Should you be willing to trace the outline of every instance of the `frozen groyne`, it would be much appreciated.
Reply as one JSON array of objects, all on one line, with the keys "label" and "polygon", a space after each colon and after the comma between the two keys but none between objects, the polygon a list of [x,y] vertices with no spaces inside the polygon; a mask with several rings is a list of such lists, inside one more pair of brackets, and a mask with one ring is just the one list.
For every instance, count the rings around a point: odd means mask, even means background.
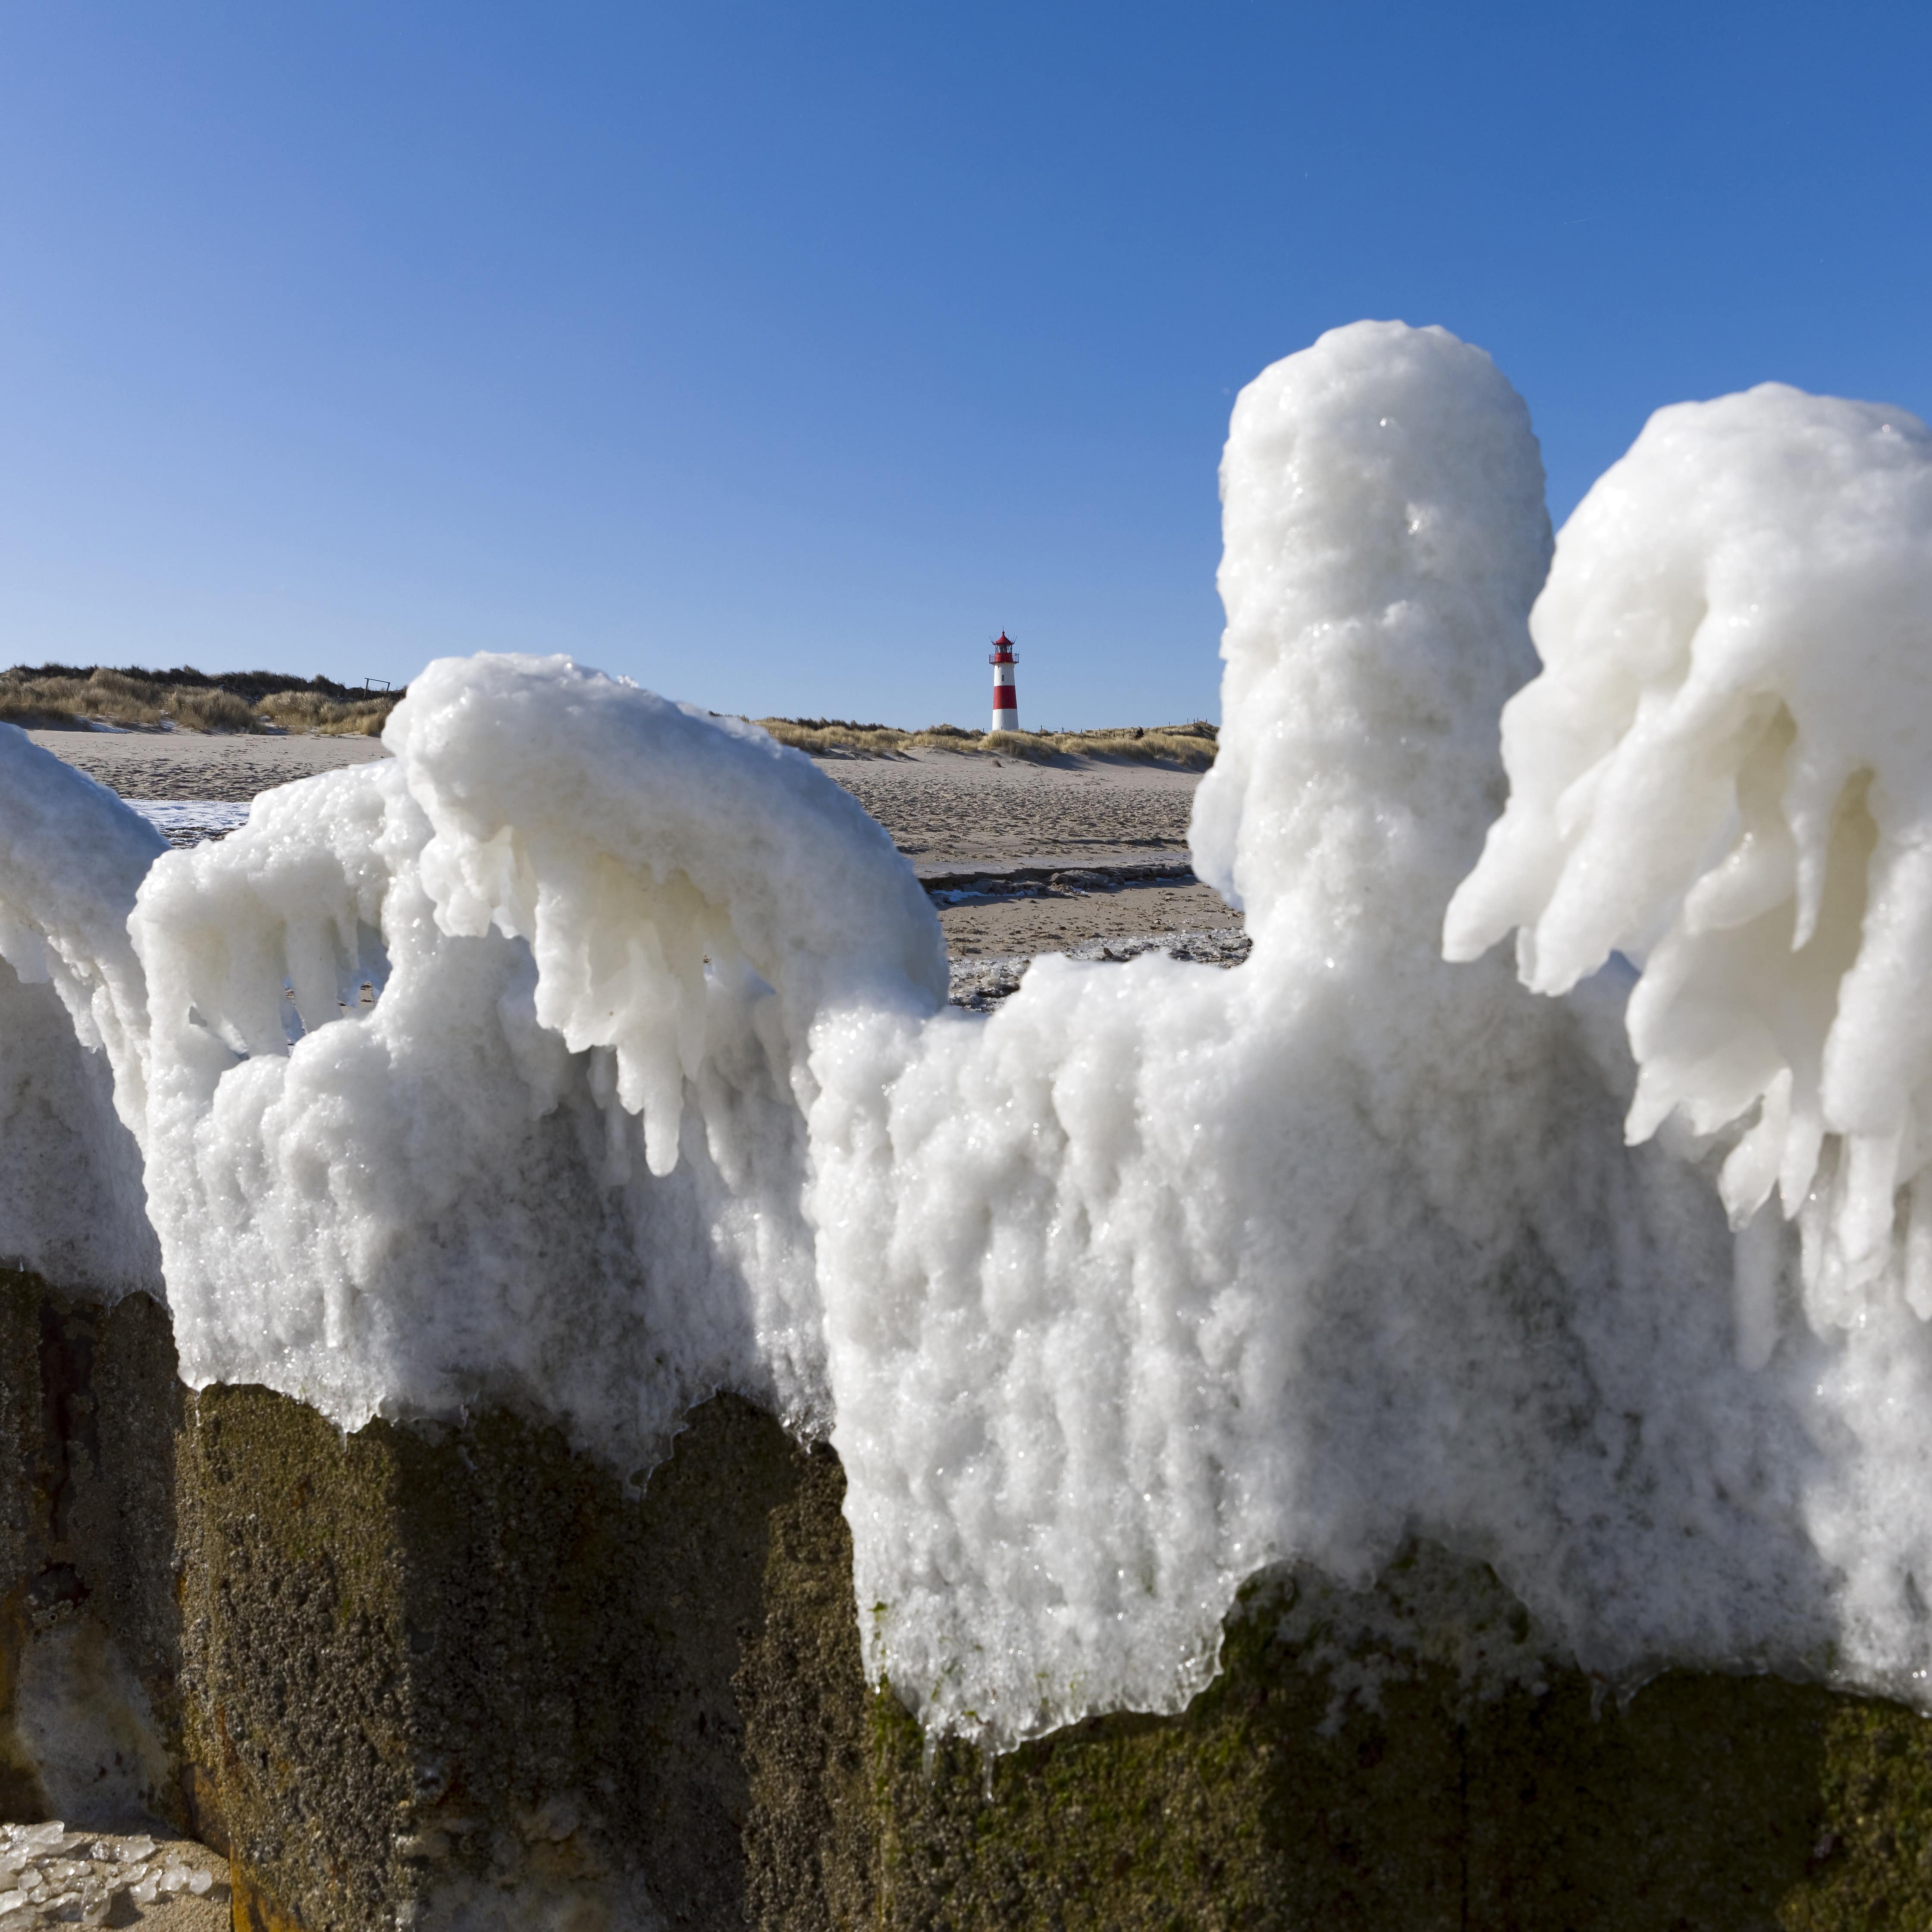
[{"label": "frozen groyne", "polygon": [[14,1432],[8,1804],[157,1813],[235,1851],[238,1906],[265,1925],[1556,1923],[1579,1895],[1602,1924],[1750,1923],[1766,1898],[1821,1924],[1915,1885],[1932,1816],[1917,1791],[1932,1733],[1932,1350],[1922,1053],[1932,438],[1909,416],[1774,388],[1662,412],[1553,540],[1527,410],[1486,356],[1440,331],[1361,323],[1273,367],[1241,394],[1224,460],[1225,728],[1195,810],[1193,863],[1246,917],[1243,964],[1041,959],[993,1013],[951,1007],[938,922],[914,874],[848,795],[765,736],[553,658],[443,660],[417,680],[386,734],[394,757],[266,793],[226,841],[177,851],[107,794],[0,730],[0,1248],[13,1262],[0,1423]]}]

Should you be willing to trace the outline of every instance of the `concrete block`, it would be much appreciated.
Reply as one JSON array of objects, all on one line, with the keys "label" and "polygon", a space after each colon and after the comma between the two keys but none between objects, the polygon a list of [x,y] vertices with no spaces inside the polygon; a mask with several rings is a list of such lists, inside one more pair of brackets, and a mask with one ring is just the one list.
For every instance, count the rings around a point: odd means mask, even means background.
[{"label": "concrete block", "polygon": [[796,1486],[805,1461],[770,1418],[728,1395],[703,1405],[641,1497],[549,1430],[499,1413],[458,1429],[373,1425],[345,1438],[306,1406],[260,1389],[212,1389],[196,1399],[183,1436],[180,1492],[189,1556],[184,1667],[192,1751],[213,1784],[235,1865],[241,1922],[348,1932],[394,1925],[592,1928],[742,1923],[748,1784],[734,1678],[760,1615],[770,1516]]},{"label": "concrete block", "polygon": [[766,1629],[744,1681],[754,1796],[747,1897],[760,1928],[1229,1928],[1453,1932],[1826,1932],[1932,1922],[1932,1721],[1894,1705],[1761,1676],[1667,1672],[1623,1701],[1558,1658],[1487,1567],[1419,1544],[1370,1590],[1354,1592],[1292,1570],[1256,1579],[1228,1621],[1221,1676],[1177,1718],[1098,1718],[987,1762],[957,1742],[930,1752],[897,1700],[862,1685],[836,1464],[827,1460],[774,1528]]},{"label": "concrete block", "polygon": [[166,1313],[146,1294],[130,1294],[110,1306],[16,1270],[0,1270],[0,1810],[16,1822],[58,1816],[74,1825],[106,1827],[151,1819],[184,1827],[191,1813],[190,1778],[180,1743],[172,1450],[184,1405]]},{"label": "concrete block", "polygon": [[822,1447],[803,1460],[795,1490],[770,1513],[760,1617],[752,1631],[734,1684],[743,1720],[749,1804],[745,1837],[746,1921],[800,1932],[841,1932],[878,1923],[878,1867],[886,1810],[880,1780],[892,1774],[890,1758],[875,1747],[873,1731],[880,1712],[906,1722],[896,1702],[869,1694],[864,1684],[851,1580],[852,1540],[842,1510],[845,1479],[836,1455]]}]

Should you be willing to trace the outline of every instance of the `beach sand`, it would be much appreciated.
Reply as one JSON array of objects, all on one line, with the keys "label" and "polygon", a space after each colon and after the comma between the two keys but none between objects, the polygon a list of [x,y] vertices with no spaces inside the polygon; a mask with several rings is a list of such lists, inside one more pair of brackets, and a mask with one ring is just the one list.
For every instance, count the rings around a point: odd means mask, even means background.
[{"label": "beach sand", "polygon": [[[104,1916],[93,1922],[111,1928],[143,1928],[146,1932],[226,1932],[232,1921],[230,1866],[223,1856],[196,1841],[175,1838],[163,1826],[141,1834],[74,1826],[64,1830],[56,1822],[35,1827],[7,1826],[4,1834],[10,1868],[0,1892],[0,1928],[38,1932],[39,1928],[80,1922],[82,1869],[89,1887],[111,1887],[113,1901]],[[144,1903],[133,1894],[144,1873],[160,1877],[170,1863],[182,1868],[172,1888]],[[178,1881],[197,1870],[213,1881],[200,1895],[188,1891]],[[34,1830],[56,1835],[47,1843],[22,1835]],[[4,1909],[25,1892],[31,1902]]]},{"label": "beach sand", "polygon": [[206,800],[244,802],[262,790],[323,771],[387,755],[379,740],[362,737],[131,730],[34,730],[28,734],[33,741],[126,798],[160,800]]},{"label": "beach sand", "polygon": [[[1026,956],[1134,936],[1238,928],[1240,916],[1186,872],[1187,820],[1198,774],[1126,761],[1064,759],[1048,765],[939,751],[892,758],[827,758],[814,760],[880,821],[924,880],[967,885],[967,896],[938,908],[950,955],[956,960]],[[187,732],[33,731],[34,741],[131,800],[244,802],[260,791],[316,772],[386,756],[380,740],[361,737],[202,734]],[[1034,874],[1012,892],[997,890],[1004,873]],[[1166,868],[1166,878],[1122,878],[1121,871]]]},{"label": "beach sand", "polygon": [[1159,856],[1185,859],[1189,813],[1198,774],[1127,761],[1064,759],[1050,765],[946,752],[923,752],[896,759],[819,759],[820,767],[854,794],[922,874],[938,868],[1058,862],[1060,865]]},{"label": "beach sand", "polygon": [[1136,882],[1082,890],[1058,889],[1046,893],[939,908],[941,926],[952,958],[1034,954],[1066,950],[1093,940],[1239,926],[1242,920],[1210,887],[1191,881],[1184,885]]},{"label": "beach sand", "polygon": [[[1061,880],[1042,880],[1032,891],[939,907],[950,952],[955,960],[1063,951],[1093,940],[1240,926],[1240,920],[1214,891],[1186,875],[1172,879],[1108,880],[1116,868],[1158,863],[1186,867],[1188,818],[1198,774],[1123,760],[1061,759],[1050,765],[939,752],[922,752],[896,759],[819,759],[820,767],[855,795],[928,882],[977,872],[994,878],[1006,870],[1060,871]],[[1067,881],[1069,871],[1099,874],[1094,881]]]}]

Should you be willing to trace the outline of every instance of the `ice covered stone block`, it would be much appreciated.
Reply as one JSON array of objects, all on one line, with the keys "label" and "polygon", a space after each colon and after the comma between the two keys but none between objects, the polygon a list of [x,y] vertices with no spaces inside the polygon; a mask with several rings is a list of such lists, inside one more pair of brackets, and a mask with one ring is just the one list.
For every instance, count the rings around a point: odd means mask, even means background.
[{"label": "ice covered stone block", "polygon": [[159,1248],[146,1214],[139,1141],[144,1120],[146,1020],[143,980],[125,928],[140,883],[166,842],[106,789],[35,746],[16,727],[0,724],[0,1262],[30,1268],[66,1290],[110,1299],[136,1288],[160,1295]]},{"label": "ice covered stone block", "polygon": [[[1895,1573],[1882,1620],[1839,1594],[1827,1484],[1876,1492],[1856,1520],[1908,1525],[1920,1505],[1888,1472],[1920,1463],[1928,1357],[1899,1354],[1898,1401],[1869,1406],[1884,1449],[1846,1454],[1810,1358],[1790,1350],[1769,1375],[1739,1336],[1735,1243],[1709,1183],[1676,1146],[1624,1144],[1633,1067],[1622,1036],[1623,968],[1553,1000],[1533,998],[1500,958],[1451,965],[1440,957],[1443,911],[1478,855],[1502,789],[1496,718],[1535,664],[1527,621],[1550,555],[1540,463],[1526,406],[1486,355],[1442,331],[1370,322],[1336,330],[1259,375],[1237,401],[1224,460],[1225,726],[1192,830],[1197,869],[1246,905],[1252,956],[1225,974],[1150,956],[1116,967],[1043,958],[991,1016],[841,1012],[814,1033],[812,1209],[868,1669],[896,1684],[924,1724],[1001,1747],[1108,1709],[1179,1712],[1210,1678],[1225,1615],[1246,1579],[1288,1558],[1365,1583],[1418,1528],[1484,1553],[1576,1658],[1612,1680],[1634,1681],[1660,1658],[1823,1671],[1856,1660],[1866,1688],[1922,1684],[1932,1631]],[[1905,1540],[1887,1523],[1868,1545],[1875,1578]]]},{"label": "ice covered stone block", "polygon": [[1766,1677],[1667,1672],[1624,1700],[1571,1664],[1486,1565],[1426,1544],[1409,1544],[1370,1587],[1342,1588],[1310,1567],[1284,1566],[1251,1580],[1226,1624],[1220,1672],[1180,1714],[1094,1717],[990,1760],[959,1739],[928,1744],[892,1691],[868,1692],[860,1667],[837,1463],[823,1458],[775,1517],[764,1624],[742,1677],[753,1802],[748,1830],[750,1922],[763,1932],[818,1932],[861,1924],[911,1932],[934,1926],[1360,1928],[1365,1932],[1459,1932],[1470,1925],[1554,1932],[1584,1922],[1607,1932],[1654,1932],[1658,1926],[1834,1928],[1932,1907],[1932,1721],[1898,1706]]},{"label": "ice covered stone block", "polygon": [[[1732,1581],[1707,1592],[1755,1606],[1759,1630],[1734,1653],[1926,1703],[1932,1654],[1932,1495],[1920,1476],[1932,1454],[1932,432],[1908,412],[1772,386],[1659,410],[1569,519],[1530,620],[1543,668],[1502,713],[1509,802],[1447,911],[1449,955],[1470,958],[1513,929],[1524,982],[1558,996],[1617,949],[1636,1077],[1626,1122],[1633,1142],[1655,1134],[1707,1162],[1736,1235],[1728,1283],[1690,1267],[1667,1238],[1657,1272],[1676,1306],[1654,1346],[1658,1361],[1676,1358],[1697,1301],[1729,1291],[1739,1359],[1800,1427],[1766,1466],[1784,1498],[1760,1517],[1796,1526],[1798,1556],[1826,1586],[1803,1619]],[[1716,1493],[1734,1493],[1722,1451],[1701,1457]],[[1735,1430],[1743,1412],[1712,1383],[1711,1411]],[[1703,1654],[1685,1634],[1657,1646],[1681,1662]]]}]

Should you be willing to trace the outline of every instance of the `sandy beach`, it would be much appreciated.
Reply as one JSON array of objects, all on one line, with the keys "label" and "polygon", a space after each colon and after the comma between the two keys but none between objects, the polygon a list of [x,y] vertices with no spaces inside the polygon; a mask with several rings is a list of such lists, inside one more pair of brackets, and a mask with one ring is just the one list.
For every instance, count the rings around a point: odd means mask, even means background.
[{"label": "sandy beach", "polygon": [[1063,865],[1155,856],[1186,856],[1187,824],[1197,773],[1126,761],[1067,759],[1048,765],[934,751],[890,759],[826,759],[815,760],[882,824],[922,874],[972,863],[992,866],[1057,862]]},{"label": "sandy beach", "polygon": [[388,755],[379,740],[361,736],[256,734],[226,736],[182,731],[55,730],[30,731],[33,741],[128,800],[247,801],[263,790],[324,771]]},{"label": "sandy beach", "polygon": [[[932,751],[896,758],[816,760],[884,826],[935,895],[950,954],[956,960],[1067,950],[1091,940],[1238,926],[1240,917],[1186,870],[1188,818],[1198,774],[1125,761],[1069,759],[1048,765]],[[1019,890],[1001,892],[1002,874],[1038,874],[1012,882]],[[1166,876],[1136,877],[1160,866]]]},{"label": "sandy beach", "polygon": [[[953,960],[1012,959],[1156,934],[1222,933],[1239,928],[1241,918],[1187,870],[1186,825],[1198,774],[1126,761],[1065,759],[1049,765],[932,751],[896,758],[826,758],[814,760],[884,826],[932,890]],[[234,807],[267,789],[323,771],[387,756],[380,740],[358,736],[210,735],[187,732],[33,731],[34,741],[131,800],[174,804],[164,827],[180,843],[232,828]],[[198,801],[229,806],[200,826],[188,806]]]}]

